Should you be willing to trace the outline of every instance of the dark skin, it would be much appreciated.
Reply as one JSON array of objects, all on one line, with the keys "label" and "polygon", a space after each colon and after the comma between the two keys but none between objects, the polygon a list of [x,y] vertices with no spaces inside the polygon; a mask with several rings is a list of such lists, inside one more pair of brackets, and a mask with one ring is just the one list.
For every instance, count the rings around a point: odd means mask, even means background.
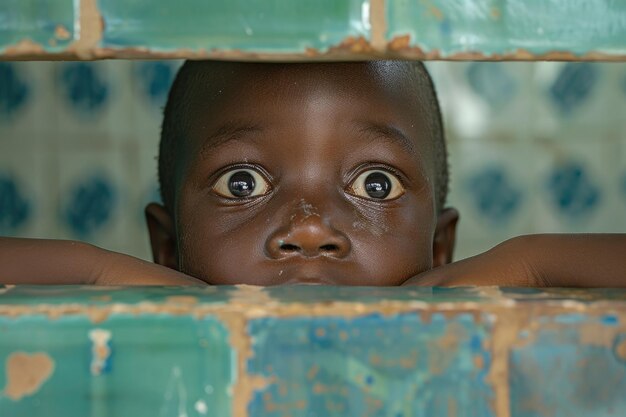
[{"label": "dark skin", "polygon": [[[626,286],[626,266],[621,254],[626,253],[625,235],[540,235],[515,238],[479,256],[447,265],[451,261],[458,215],[454,208],[437,209],[433,141],[426,116],[430,110],[424,103],[422,88],[391,66],[364,63],[345,65],[321,64],[295,67],[254,64],[235,65],[224,73],[216,92],[198,85],[190,99],[192,112],[179,153],[173,209],[151,203],[146,210],[155,262],[163,267],[86,245],[69,242],[0,238],[1,283],[63,283],[174,285],[205,284],[237,284],[272,285],[290,283],[349,285],[453,285],[552,286]],[[387,177],[388,195],[367,193],[366,182],[383,183],[380,173]]]},{"label": "dark skin", "polygon": [[[183,152],[186,157],[178,181],[174,216],[164,207],[154,204],[146,208],[156,262],[214,284],[237,284],[269,285],[301,282],[340,285],[398,285],[418,273],[443,264],[451,257],[457,214],[452,208],[436,214],[432,138],[427,127],[419,88],[409,87],[391,69],[356,64],[338,66],[323,65],[299,67],[286,71],[283,66],[251,65],[234,67],[238,71],[215,86],[221,93],[199,89],[195,92],[194,113]],[[216,183],[243,169],[256,175],[257,196],[237,198],[226,190],[216,189]],[[357,189],[360,175],[381,172],[391,181],[392,190],[385,199],[373,198]]]}]

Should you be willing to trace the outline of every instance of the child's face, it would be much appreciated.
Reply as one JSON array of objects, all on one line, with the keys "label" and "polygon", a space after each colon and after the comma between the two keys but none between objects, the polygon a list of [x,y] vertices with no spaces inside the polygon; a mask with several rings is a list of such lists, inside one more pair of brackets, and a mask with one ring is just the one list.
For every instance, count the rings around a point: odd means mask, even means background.
[{"label": "child's face", "polygon": [[176,211],[171,218],[162,206],[148,206],[148,216],[155,261],[215,284],[240,284],[268,285],[299,282],[345,285],[397,285],[414,275],[450,260],[457,214],[451,209],[438,216],[435,206],[435,175],[432,136],[427,126],[430,111],[420,93],[421,86],[409,84],[407,77],[380,64],[349,64],[287,65],[233,64],[233,72],[225,72],[217,90],[199,85],[191,99],[193,111],[182,148],[176,196]]}]

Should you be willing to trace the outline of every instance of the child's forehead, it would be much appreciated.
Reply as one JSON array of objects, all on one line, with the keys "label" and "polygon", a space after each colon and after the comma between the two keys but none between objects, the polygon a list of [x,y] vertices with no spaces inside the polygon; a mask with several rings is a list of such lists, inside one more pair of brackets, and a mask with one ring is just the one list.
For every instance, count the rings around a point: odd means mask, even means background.
[{"label": "child's forehead", "polygon": [[[186,87],[195,97],[190,113],[192,119],[223,116],[219,113],[228,110],[232,113],[238,113],[244,110],[253,110],[260,118],[266,113],[280,109],[279,102],[290,102],[290,105],[302,105],[307,101],[301,99],[317,96],[343,96],[352,104],[381,108],[405,108],[411,104],[416,111],[414,117],[428,118],[433,110],[430,106],[424,106],[425,89],[431,88],[408,64],[395,62],[329,63],[270,64],[264,63],[231,63],[198,64],[195,76],[188,77],[191,81]],[[293,100],[296,96],[301,100]]]}]

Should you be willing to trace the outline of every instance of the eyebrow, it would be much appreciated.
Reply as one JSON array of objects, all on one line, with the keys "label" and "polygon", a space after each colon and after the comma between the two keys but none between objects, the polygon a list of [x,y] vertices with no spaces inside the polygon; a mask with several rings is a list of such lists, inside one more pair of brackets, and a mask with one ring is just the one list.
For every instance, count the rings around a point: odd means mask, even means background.
[{"label": "eyebrow", "polygon": [[222,146],[232,141],[239,141],[251,133],[259,132],[263,130],[262,126],[256,123],[241,121],[231,121],[223,124],[205,138],[200,149],[200,155],[203,159],[209,153]]},{"label": "eyebrow", "polygon": [[373,136],[377,139],[379,139],[399,145],[406,151],[410,153],[416,153],[415,143],[403,132],[399,129],[391,125],[383,123],[379,123],[368,121],[357,121],[358,132],[369,136]]}]

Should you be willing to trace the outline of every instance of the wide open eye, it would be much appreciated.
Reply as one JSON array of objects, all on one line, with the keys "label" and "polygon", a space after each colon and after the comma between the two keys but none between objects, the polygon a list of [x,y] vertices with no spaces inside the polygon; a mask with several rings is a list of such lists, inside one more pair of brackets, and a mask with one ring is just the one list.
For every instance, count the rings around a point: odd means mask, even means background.
[{"label": "wide open eye", "polygon": [[405,190],[400,181],[396,176],[388,172],[380,170],[367,170],[359,175],[353,183],[349,187],[349,192],[357,196],[370,199],[381,200],[389,200],[397,198],[404,194]]},{"label": "wide open eye", "polygon": [[223,197],[231,199],[242,199],[261,196],[266,194],[270,191],[270,186],[266,179],[258,172],[252,169],[240,168],[236,168],[221,175],[212,188],[214,192]]}]

